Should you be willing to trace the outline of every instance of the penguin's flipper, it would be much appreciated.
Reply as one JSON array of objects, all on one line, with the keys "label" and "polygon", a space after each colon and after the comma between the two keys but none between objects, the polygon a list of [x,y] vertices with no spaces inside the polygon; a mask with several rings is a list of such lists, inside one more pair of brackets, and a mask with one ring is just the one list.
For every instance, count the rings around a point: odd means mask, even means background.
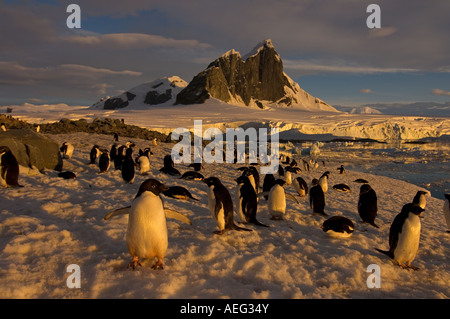
[{"label": "penguin's flipper", "polygon": [[110,219],[110,218],[115,216],[129,214],[131,206],[127,206],[127,207],[120,208],[112,211],[107,214],[104,216],[104,220],[106,220]]},{"label": "penguin's flipper", "polygon": [[389,251],[385,251],[377,248],[375,248],[376,250],[386,255],[392,259],[394,258],[394,256],[393,252]]},{"label": "penguin's flipper", "polygon": [[192,225],[192,223],[190,219],[186,216],[176,211],[170,209],[164,208],[165,214],[167,219],[168,218],[175,219],[179,221],[183,222],[187,224]]},{"label": "penguin's flipper", "polygon": [[286,193],[286,196],[293,200],[298,204],[299,204],[299,201],[291,194],[290,193]]}]

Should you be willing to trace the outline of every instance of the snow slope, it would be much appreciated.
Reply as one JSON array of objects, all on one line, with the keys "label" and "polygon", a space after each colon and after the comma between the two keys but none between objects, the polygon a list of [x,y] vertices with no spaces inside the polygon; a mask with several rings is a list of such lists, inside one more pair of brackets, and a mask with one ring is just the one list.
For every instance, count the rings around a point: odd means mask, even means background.
[{"label": "snow slope", "polygon": [[[152,147],[151,176],[137,176],[134,184],[124,184],[118,171],[111,169],[105,174],[98,174],[98,165],[87,165],[90,150],[95,143],[109,149],[112,144],[112,136],[79,134],[49,136],[59,143],[70,141],[75,147],[73,158],[64,161],[64,169],[71,170],[77,174],[77,180],[62,180],[52,170],[40,175],[22,168],[20,178],[23,188],[0,189],[0,298],[254,298],[450,298],[450,279],[449,258],[450,238],[442,211],[443,200],[429,196],[422,224],[422,235],[418,254],[413,264],[419,267],[419,271],[402,270],[373,248],[387,249],[390,224],[403,205],[411,200],[420,187],[405,182],[385,177],[348,171],[343,175],[337,174],[338,163],[330,161],[316,170],[299,174],[309,182],[327,170],[331,171],[325,211],[330,215],[342,215],[352,219],[356,226],[353,236],[344,240],[332,239],[319,229],[325,218],[312,215],[307,198],[298,198],[299,204],[289,200],[287,204],[287,214],[284,221],[270,221],[265,200],[260,200],[258,219],[271,228],[258,228],[250,225],[252,232],[229,232],[222,236],[213,234],[216,226],[210,215],[207,204],[207,188],[203,182],[182,180],[159,173],[163,157],[170,152],[172,145],[163,143],[153,148],[150,141],[134,140],[138,148]],[[166,206],[186,214],[193,221],[191,226],[168,219],[169,243],[164,270],[151,270],[152,261],[146,261],[136,270],[126,269],[130,259],[125,242],[128,216],[120,216],[104,222],[103,217],[110,210],[129,205],[141,182],[150,177],[155,178],[168,185],[183,185],[200,201],[187,201],[165,198]],[[359,184],[352,182],[357,178],[366,178],[377,192],[379,203],[378,229],[360,223],[356,208]],[[219,176],[234,198],[235,178],[240,174],[234,164],[207,164],[202,172],[206,176]],[[75,263],[81,268],[81,288],[68,288],[65,282],[68,278],[67,267]],[[379,265],[381,270],[381,288],[368,288],[366,282],[370,274],[366,269],[372,264]],[[346,183],[352,188],[352,193],[340,193],[330,187],[338,183]],[[177,168],[182,172],[190,170],[186,164],[177,164]],[[288,186],[285,191],[294,194],[293,186]]]}]

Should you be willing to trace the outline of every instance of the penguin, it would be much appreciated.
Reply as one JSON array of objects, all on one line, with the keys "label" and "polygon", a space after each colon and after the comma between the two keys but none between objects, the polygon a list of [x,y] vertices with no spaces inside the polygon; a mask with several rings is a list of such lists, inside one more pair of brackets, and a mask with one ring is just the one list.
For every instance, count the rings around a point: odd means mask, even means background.
[{"label": "penguin", "polygon": [[294,160],[296,159],[292,159],[292,160],[289,165],[291,167],[297,167],[298,163]]},{"label": "penguin", "polygon": [[412,261],[415,259],[419,246],[421,227],[421,222],[419,217],[424,210],[424,209],[419,206],[412,203],[408,203],[402,207],[401,211],[394,219],[391,225],[389,233],[389,250],[386,251],[376,248],[375,249],[391,258],[401,267],[405,269],[411,269],[418,270],[418,268],[411,265]]},{"label": "penguin", "polygon": [[110,161],[115,161],[115,157],[117,153],[117,144],[114,143],[111,147],[109,154],[110,156]]},{"label": "penguin", "polygon": [[102,153],[99,158],[99,167],[100,173],[103,173],[108,171],[110,167],[110,158],[109,153],[107,150],[103,150]]},{"label": "penguin", "polygon": [[147,155],[140,155],[136,160],[137,163],[139,168],[139,173],[142,175],[148,175],[148,173],[150,170],[150,161]]},{"label": "penguin", "polygon": [[444,202],[443,208],[443,212],[447,225],[449,229],[447,232],[448,233],[450,233],[450,194],[444,194],[445,199]]},{"label": "penguin", "polygon": [[7,187],[24,187],[18,183],[19,171],[19,166],[18,162],[16,158],[9,148],[10,147],[4,146],[0,146],[0,185]]},{"label": "penguin", "polygon": [[308,195],[308,186],[305,180],[301,177],[298,177],[294,179],[293,184],[294,187],[300,197],[304,197],[304,196]]},{"label": "penguin", "polygon": [[257,210],[258,206],[257,195],[252,185],[248,176],[242,175],[236,179],[237,184],[236,188],[235,209],[242,223],[251,223],[257,225],[257,226],[270,227],[261,223],[256,219]]},{"label": "penguin", "polygon": [[177,212],[165,208],[161,196],[163,192],[168,190],[169,188],[160,182],[154,179],[146,179],[140,186],[138,192],[131,205],[108,213],[104,218],[106,220],[114,216],[125,214],[129,214],[128,223],[126,234],[126,242],[127,248],[132,257],[132,261],[127,266],[135,269],[138,265],[142,267],[139,258],[157,259],[156,263],[152,266],[152,269],[164,269],[163,261],[168,247],[168,238],[166,218],[174,218],[190,225],[192,224],[189,218]]},{"label": "penguin", "polygon": [[118,147],[114,157],[114,167],[116,170],[120,170],[122,169],[122,165],[124,158],[125,154],[126,146],[122,145]]},{"label": "penguin", "polygon": [[306,171],[310,171],[310,166],[308,162],[304,160],[302,160],[303,162],[304,170]]},{"label": "penguin", "polygon": [[152,143],[153,146],[157,146],[158,145],[157,142],[157,138],[155,138],[157,137],[153,138]]},{"label": "penguin", "polygon": [[125,183],[133,184],[135,177],[135,162],[133,161],[132,154],[133,150],[132,148],[128,148],[127,147],[125,156],[122,165],[122,170],[121,168],[122,173],[122,177]]},{"label": "penguin", "polygon": [[1,130],[5,132],[7,131],[7,129],[5,123],[2,123],[0,126]]},{"label": "penguin", "polygon": [[72,156],[74,150],[74,146],[70,143],[64,142],[60,148],[60,152],[64,153],[63,154],[62,158],[70,159]]},{"label": "penguin", "polygon": [[[263,192],[269,192],[270,190],[275,184],[276,179],[275,179],[274,175],[269,173],[265,175],[263,183]],[[265,200],[268,200],[268,195],[264,195]]]},{"label": "penguin", "polygon": [[242,176],[247,176],[249,179],[257,195],[258,193],[259,195],[260,187],[260,183],[259,174],[257,170],[254,166],[249,166],[251,167],[242,167],[237,169],[240,171],[242,171]]},{"label": "penguin", "polygon": [[360,187],[360,191],[357,208],[359,216],[360,216],[363,222],[366,222],[375,227],[379,228],[375,223],[375,219],[377,215],[378,206],[377,203],[377,197],[376,193],[369,184],[364,184]]},{"label": "penguin", "polygon": [[194,171],[199,172],[203,167],[202,163],[193,163],[189,165],[189,167],[193,167],[194,169]]},{"label": "penguin", "polygon": [[298,204],[297,199],[290,194],[286,193],[284,187],[286,183],[283,179],[277,179],[272,187],[269,192],[268,197],[268,209],[272,220],[282,220],[286,210],[286,197],[290,197],[292,199]]},{"label": "penguin", "polygon": [[187,200],[192,199],[196,201],[198,201],[198,199],[194,198],[190,192],[185,188],[181,186],[170,186],[167,190],[163,192],[164,196],[171,197],[176,199],[180,199]]},{"label": "penguin", "polygon": [[115,132],[113,135],[113,140],[114,142],[118,142],[119,141],[119,137],[118,133]]},{"label": "penguin", "polygon": [[212,176],[205,179],[203,181],[208,187],[208,206],[211,214],[217,225],[220,230],[213,232],[222,236],[226,230],[251,231],[251,229],[243,228],[236,225],[234,221],[234,217],[233,204],[231,196],[228,190],[217,177]]},{"label": "penguin", "polygon": [[172,159],[171,155],[166,155],[164,158],[163,162],[163,166],[159,171],[166,174],[174,176],[180,176],[181,174],[178,170],[174,168],[174,163]]},{"label": "penguin", "polygon": [[290,166],[287,166],[285,169],[285,177],[286,185],[291,185],[292,183],[292,176],[290,168]]},{"label": "penguin", "polygon": [[323,216],[327,216],[329,215],[324,212],[325,204],[326,206],[325,199],[325,195],[321,185],[319,183],[317,179],[313,180],[313,186],[310,188],[309,192],[309,196],[310,206],[312,210],[313,214],[318,214]]},{"label": "penguin", "polygon": [[63,171],[65,172],[61,172],[57,174],[57,176],[62,178],[65,179],[76,179],[76,174],[70,171]]},{"label": "penguin", "polygon": [[195,180],[200,181],[204,179],[204,176],[200,173],[193,171],[188,171],[184,173],[183,173],[181,177],[179,178],[182,179],[191,180]]},{"label": "penguin", "polygon": [[90,163],[88,164],[95,164],[97,157],[99,157],[100,153],[100,149],[98,145],[94,145],[90,152]]},{"label": "penguin", "polygon": [[340,216],[333,216],[323,222],[321,228],[324,232],[332,237],[339,238],[346,238],[350,237],[353,233],[355,227],[352,221],[346,217]]},{"label": "penguin", "polygon": [[415,204],[419,206],[423,209],[425,209],[426,205],[426,195],[429,194],[425,191],[421,191],[419,190],[414,197],[412,203]]},{"label": "penguin", "polygon": [[284,178],[285,174],[284,168],[280,165],[278,165],[278,178],[280,179]]},{"label": "penguin", "polygon": [[343,165],[342,165],[338,168],[336,169],[339,170],[339,174],[344,174],[345,173],[345,169]]},{"label": "penguin", "polygon": [[321,174],[323,175],[319,178],[319,185],[321,186],[324,193],[327,193],[328,187],[328,180],[330,172],[328,171],[324,172],[326,173]]},{"label": "penguin", "polygon": [[345,192],[350,192],[351,190],[349,186],[345,184],[341,183],[342,184],[337,184],[333,186],[333,190],[334,189],[338,191]]},{"label": "penguin", "polygon": [[367,180],[360,178],[357,179],[353,181],[357,183],[368,184],[369,182]]},{"label": "penguin", "polygon": [[129,253],[134,257],[128,266],[135,269],[137,265],[141,265],[139,258],[157,258],[156,263],[151,267],[154,269],[164,269],[163,261],[168,247],[168,238],[166,220],[162,199],[158,196],[169,188],[155,179],[149,179],[142,183],[134,200],[131,206],[126,235],[126,242]]}]

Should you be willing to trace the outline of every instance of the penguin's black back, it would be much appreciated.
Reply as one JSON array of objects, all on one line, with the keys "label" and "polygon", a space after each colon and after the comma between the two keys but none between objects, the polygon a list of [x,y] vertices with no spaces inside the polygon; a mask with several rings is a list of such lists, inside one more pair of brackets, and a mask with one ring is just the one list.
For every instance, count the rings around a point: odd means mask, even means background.
[{"label": "penguin's black back", "polygon": [[358,212],[362,220],[378,228],[378,227],[375,223],[375,219],[377,215],[378,206],[377,203],[377,196],[375,191],[367,184],[361,185],[361,189],[358,202]]},{"label": "penguin's black back", "polygon": [[322,187],[319,185],[315,185],[309,190],[310,200],[310,206],[313,210],[313,213],[321,214],[322,215],[326,215],[324,211],[325,203],[325,196]]}]

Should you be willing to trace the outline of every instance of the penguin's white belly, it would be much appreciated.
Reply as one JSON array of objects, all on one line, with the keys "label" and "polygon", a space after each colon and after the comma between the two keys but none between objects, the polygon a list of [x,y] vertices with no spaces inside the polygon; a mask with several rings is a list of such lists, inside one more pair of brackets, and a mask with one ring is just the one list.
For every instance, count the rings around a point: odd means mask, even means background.
[{"label": "penguin's white belly", "polygon": [[405,221],[398,239],[397,245],[394,251],[394,259],[401,263],[410,263],[414,260],[418,250],[420,237],[421,227],[420,218],[416,215],[412,216],[409,216]]},{"label": "penguin's white belly", "polygon": [[268,201],[268,206],[270,214],[274,217],[280,217],[284,215],[285,214],[286,204],[285,192],[282,186],[278,185],[275,185],[271,190],[269,194]]},{"label": "penguin's white belly", "polygon": [[224,230],[225,228],[225,218],[223,206],[222,204],[221,207],[218,213],[216,214],[215,210],[216,204],[216,200],[214,192],[214,186],[209,187],[208,196],[208,204],[211,214],[217,225],[220,231]]},{"label": "penguin's white belly", "polygon": [[150,163],[148,158],[144,156],[141,156],[139,159],[140,174],[143,174],[149,171],[150,169]]},{"label": "penguin's white belly", "polygon": [[324,193],[326,193],[328,189],[328,184],[326,179],[325,178],[321,178],[320,180],[319,178],[319,184],[321,187]]},{"label": "penguin's white belly", "polygon": [[168,236],[167,232],[166,219],[162,202],[160,198],[152,193],[148,192],[143,192],[138,198],[134,200],[130,210],[126,240],[127,246],[129,251],[132,256],[137,256],[143,258],[149,258],[158,257],[163,258],[166,252],[168,244]]},{"label": "penguin's white belly", "polygon": [[285,175],[286,179],[285,180],[287,185],[291,185],[292,183],[292,176],[290,172],[288,170]]},{"label": "penguin's white belly", "polygon": [[236,190],[235,195],[235,211],[239,217],[241,221],[241,222],[246,223],[247,221],[242,209],[242,203],[243,199],[241,196],[240,187],[238,184]]}]

